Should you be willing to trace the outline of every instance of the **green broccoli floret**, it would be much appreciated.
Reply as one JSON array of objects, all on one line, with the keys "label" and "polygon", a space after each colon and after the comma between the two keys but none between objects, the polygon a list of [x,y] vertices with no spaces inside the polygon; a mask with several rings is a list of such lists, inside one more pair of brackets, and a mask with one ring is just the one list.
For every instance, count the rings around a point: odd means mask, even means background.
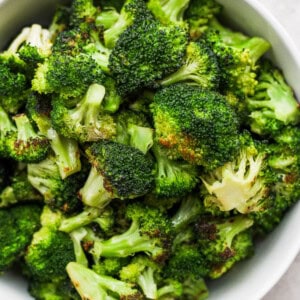
[{"label": "green broccoli floret", "polygon": [[68,234],[57,230],[56,226],[42,226],[33,236],[31,243],[27,249],[24,259],[25,259],[26,269],[27,276],[33,280],[45,282],[54,282],[58,280],[66,278],[66,267],[69,262],[75,261],[73,242]]},{"label": "green broccoli floret", "polygon": [[122,110],[117,114],[116,119],[116,124],[117,130],[116,141],[120,143],[134,147],[146,154],[153,145],[153,130],[150,125],[146,117],[143,113],[139,112],[135,112],[131,110]]},{"label": "green broccoli floret", "polygon": [[124,266],[120,271],[120,280],[137,284],[140,287],[147,299],[158,299],[158,287],[156,275],[155,273],[161,271],[161,266],[154,262],[146,256],[135,256],[128,265]]},{"label": "green broccoli floret", "polygon": [[208,288],[203,278],[197,278],[189,277],[191,278],[186,278],[182,285],[182,291],[183,299],[188,300],[196,300],[194,299],[200,300],[204,300],[208,298],[209,294]]},{"label": "green broccoli floret", "polygon": [[195,228],[200,251],[209,267],[209,278],[218,278],[230,269],[231,269],[234,264],[252,255],[253,253],[253,243],[251,230],[249,229],[253,224],[253,220],[245,216],[237,216],[225,219],[218,219],[206,220],[202,218],[199,222],[196,223]]},{"label": "green broccoli floret", "polygon": [[232,91],[240,97],[254,94],[257,83],[256,77],[257,67],[257,60],[270,49],[270,44],[262,38],[258,37],[248,37],[239,32],[233,31],[222,25],[214,18],[210,23],[210,29],[206,31],[203,37],[217,57],[220,69],[220,87],[222,91]]},{"label": "green broccoli floret", "polygon": [[239,154],[234,160],[206,174],[202,174],[202,180],[205,186],[206,190],[204,193],[205,199],[205,205],[209,207],[215,205],[222,211],[229,211],[234,209],[244,214],[253,211],[259,211],[264,209],[264,200],[268,197],[269,191],[268,183],[265,178],[264,172],[266,168],[266,152],[259,144],[250,138],[249,143],[243,146]]},{"label": "green broccoli floret", "polygon": [[74,216],[62,220],[59,230],[69,233],[74,230],[78,228],[83,227],[92,223],[98,224],[101,229],[105,232],[109,231],[114,224],[113,211],[109,206],[104,209],[105,210],[92,207],[86,207],[82,212],[78,213]]},{"label": "green broccoli floret", "polygon": [[15,122],[17,131],[11,131],[7,137],[6,144],[7,151],[9,156],[17,161],[23,162],[30,163],[38,162],[42,160],[47,156],[50,146],[48,138],[40,133],[35,131],[28,117],[24,114],[19,114],[12,117]]},{"label": "green broccoli floret", "polygon": [[110,293],[118,295],[118,299],[142,299],[142,296],[138,290],[134,288],[132,284],[121,281],[112,277],[98,274],[92,270],[82,265],[75,262],[70,262],[67,266],[67,272],[77,291],[80,295],[82,299],[116,299],[109,297]]},{"label": "green broccoli floret", "polygon": [[10,179],[10,183],[4,188],[0,194],[0,207],[7,207],[17,203],[20,203],[30,201],[37,201],[42,202],[43,198],[41,194],[32,186],[28,180],[26,171],[22,171],[13,175]]},{"label": "green broccoli floret", "polygon": [[87,176],[86,172],[83,170],[68,177],[64,179],[61,178],[59,170],[54,157],[47,157],[46,159],[38,163],[34,164],[28,164],[27,169],[28,175],[28,179],[32,186],[38,190],[43,196],[46,204],[47,204],[53,209],[57,209],[67,214],[75,212],[81,208],[81,202],[77,194],[79,189],[85,181]]},{"label": "green broccoli floret", "polygon": [[136,93],[143,88],[157,86],[157,81],[170,74],[176,71],[183,63],[187,42],[186,32],[180,28],[172,25],[166,27],[155,20],[145,19],[143,22],[135,23],[124,31],[117,42],[109,58],[109,68],[116,81],[118,89],[121,95],[128,95],[132,93]]},{"label": "green broccoli floret", "polygon": [[187,21],[189,25],[189,31],[190,35],[193,40],[197,40],[203,33],[207,29],[209,25],[210,20],[217,16],[222,11],[222,7],[219,3],[214,0],[191,0],[188,8],[186,11],[184,16]]},{"label": "green broccoli floret", "polygon": [[51,118],[54,129],[67,138],[72,138],[81,142],[85,142],[96,141],[100,139],[111,139],[115,133],[115,124],[113,118],[107,114],[103,113],[103,110],[101,106],[106,91],[103,85],[95,84],[90,85],[82,99],[77,103],[76,107],[70,109],[64,106],[63,99],[57,98],[52,102],[53,106],[53,110],[51,112]]},{"label": "green broccoli floret", "polygon": [[164,150],[159,145],[155,144],[152,148],[156,163],[155,189],[155,193],[159,196],[166,197],[180,197],[185,195],[193,190],[198,182],[197,171],[196,167],[184,161],[176,160],[172,160],[168,158]]},{"label": "green broccoli floret", "polygon": [[104,74],[101,68],[97,63],[90,55],[82,53],[75,56],[67,55],[59,53],[54,53],[37,67],[32,83],[32,90],[42,94],[57,93],[63,98],[76,97],[81,97],[92,83],[101,83],[104,79]]},{"label": "green broccoli floret", "polygon": [[61,5],[57,5],[50,24],[48,28],[51,37],[51,41],[54,43],[56,38],[59,33],[65,30],[69,27],[70,8],[67,6]]},{"label": "green broccoli floret", "polygon": [[220,78],[220,74],[219,65],[216,56],[207,44],[200,40],[196,42],[190,42],[187,46],[186,51],[186,55],[184,64],[174,73],[161,80],[160,83],[163,86],[167,86],[175,83],[182,82],[186,82],[195,83],[206,89],[217,90],[219,85]]},{"label": "green broccoli floret", "polygon": [[165,88],[157,92],[154,97],[154,101],[151,107],[156,131],[156,141],[164,148],[165,148],[170,159],[175,159],[182,158],[192,164],[201,165],[208,169],[213,169],[233,159],[239,149],[239,128],[238,117],[233,109],[219,93],[202,89],[197,86],[193,86],[186,84],[176,84]]},{"label": "green broccoli floret", "polygon": [[247,98],[247,104],[249,112],[249,123],[252,132],[261,135],[276,135],[284,126],[291,125],[297,125],[300,121],[300,115],[299,104],[296,99],[290,86],[286,82],[281,72],[268,61],[264,61],[257,79],[258,83],[255,89],[255,93]]},{"label": "green broccoli floret", "polygon": [[159,21],[165,24],[169,25],[170,23],[185,27],[187,26],[187,25],[184,20],[184,14],[189,4],[190,0],[149,0],[147,4],[147,5],[150,10]]},{"label": "green broccoli floret", "polygon": [[[119,277],[119,274],[123,267],[128,264],[129,258],[125,257],[126,258],[120,257],[106,257],[108,258],[103,258],[98,262],[96,264],[92,265],[92,268],[97,274],[110,276]],[[122,278],[119,279],[123,280]]]},{"label": "green broccoli floret", "polygon": [[13,206],[9,208],[5,208],[0,209],[0,246],[1,250],[0,255],[0,273],[5,271],[16,261],[25,254],[26,248],[30,243],[33,235],[40,227],[40,218],[41,210],[40,206],[33,204],[18,204],[17,206]]},{"label": "green broccoli floret", "polygon": [[7,112],[0,106],[0,156],[3,157],[9,157],[9,153],[7,145],[7,140],[9,136],[17,131],[17,128],[16,128]]},{"label": "green broccoli floret", "polygon": [[168,217],[158,209],[148,207],[141,203],[139,203],[126,205],[126,218],[132,221],[129,228],[125,231],[118,235],[114,235],[109,240],[96,239],[88,240],[88,243],[94,244],[90,251],[96,261],[98,261],[100,257],[127,257],[139,252],[143,252],[149,256],[155,261],[163,263],[167,259],[170,249],[169,249],[172,238],[172,226]]},{"label": "green broccoli floret", "polygon": [[84,204],[90,206],[101,208],[107,205],[113,198],[126,199],[130,199],[142,196],[149,192],[153,186],[153,163],[151,159],[143,154],[141,151],[130,146],[125,145],[110,141],[102,141],[93,144],[88,148],[87,153],[92,167],[88,178],[83,187],[80,189],[79,194]]},{"label": "green broccoli floret", "polygon": [[111,49],[114,48],[121,34],[130,26],[135,22],[139,22],[152,17],[150,12],[147,8],[145,2],[140,0],[126,0],[123,5],[120,12],[119,16],[117,20],[111,27],[104,31],[104,38],[105,46]]}]

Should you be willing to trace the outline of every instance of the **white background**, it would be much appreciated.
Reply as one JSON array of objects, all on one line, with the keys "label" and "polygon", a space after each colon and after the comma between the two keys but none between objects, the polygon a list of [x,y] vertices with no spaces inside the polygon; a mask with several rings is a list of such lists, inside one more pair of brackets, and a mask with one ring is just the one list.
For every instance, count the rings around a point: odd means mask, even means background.
[{"label": "white background", "polygon": [[[299,50],[299,56],[300,54],[300,0],[259,0],[277,19],[285,28],[289,35],[291,36]],[[300,300],[300,254],[299,254],[293,264],[282,278],[277,284],[262,300]],[[273,267],[276,268],[276,262]]]}]

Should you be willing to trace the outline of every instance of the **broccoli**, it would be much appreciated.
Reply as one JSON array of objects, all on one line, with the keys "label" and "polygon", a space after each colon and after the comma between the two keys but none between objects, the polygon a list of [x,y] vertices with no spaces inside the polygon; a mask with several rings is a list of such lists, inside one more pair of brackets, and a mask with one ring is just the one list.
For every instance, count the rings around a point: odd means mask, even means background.
[{"label": "broccoli", "polygon": [[10,117],[6,111],[0,105],[0,156],[3,157],[9,157],[9,152],[7,144],[7,140],[8,138],[11,134],[16,132],[17,130],[16,126],[13,123]]},{"label": "broccoli", "polygon": [[120,16],[119,12],[117,11],[115,7],[111,6],[106,7],[104,6],[99,14],[97,14],[95,21],[95,25],[98,27],[102,28],[105,30],[106,30],[112,27],[118,20]]},{"label": "broccoli", "polygon": [[119,39],[120,35],[129,27],[136,22],[140,22],[146,19],[152,18],[150,11],[147,9],[146,4],[143,0],[126,0],[123,5],[120,12],[119,16],[117,20],[111,27],[104,31],[104,42],[106,47],[111,49],[114,48]]},{"label": "broccoli", "polygon": [[220,75],[219,65],[217,59],[215,55],[207,44],[201,40],[196,42],[191,42],[187,45],[185,63],[174,73],[161,80],[160,83],[163,86],[167,86],[175,83],[182,82],[188,82],[195,83],[206,89],[217,90],[219,85]]},{"label": "broccoli", "polygon": [[142,196],[150,191],[153,185],[153,163],[151,159],[143,154],[141,151],[130,146],[125,145],[110,141],[100,141],[91,145],[87,150],[87,154],[92,167],[88,178],[83,187],[80,189],[79,194],[84,204],[90,206],[101,208],[107,205],[113,198],[126,199],[130,199]]},{"label": "broccoli", "polygon": [[214,203],[218,206],[221,211],[229,211],[234,209],[243,214],[264,209],[264,199],[269,195],[269,188],[264,176],[264,171],[266,168],[266,153],[263,148],[258,145],[260,144],[250,140],[250,141],[243,146],[238,156],[232,161],[206,174],[202,175],[202,180],[209,195],[205,197],[206,206],[210,206]]},{"label": "broccoli", "polygon": [[158,299],[158,290],[157,281],[155,277],[155,273],[161,271],[161,267],[146,256],[135,256],[128,265],[124,266],[120,271],[120,280],[135,283],[140,287],[147,299]]},{"label": "broccoli", "polygon": [[190,0],[149,0],[147,5],[150,10],[159,21],[167,25],[171,24],[175,24],[179,26],[186,27],[187,27],[187,23],[184,20],[184,13],[187,8],[189,4]]},{"label": "broccoli", "polygon": [[26,170],[24,170],[13,175],[10,179],[10,183],[4,188],[0,194],[0,207],[7,207],[16,204],[29,201],[35,201],[42,202],[43,198],[41,194],[28,182]]},{"label": "broccoli", "polygon": [[35,188],[43,195],[45,203],[49,205],[53,209],[57,209],[67,214],[75,212],[81,208],[81,202],[77,194],[79,189],[85,181],[87,176],[86,172],[83,170],[68,177],[64,179],[61,178],[58,167],[55,161],[54,157],[51,156],[38,163],[34,164],[28,164],[27,169],[28,175],[28,179],[31,184]]},{"label": "broccoli", "polygon": [[169,247],[172,240],[172,233],[173,231],[171,223],[167,216],[157,209],[145,206],[144,204],[138,203],[126,205],[126,218],[131,220],[131,225],[127,230],[118,235],[114,235],[109,239],[105,240],[93,238],[87,242],[94,244],[90,251],[96,261],[98,261],[100,257],[127,257],[139,252],[143,252],[152,258],[154,261],[162,263],[167,259],[170,251]]},{"label": "broccoli", "polygon": [[296,99],[290,86],[286,82],[281,72],[271,64],[271,62],[266,60],[262,65],[259,75],[257,79],[258,83],[255,89],[255,93],[246,99],[249,112],[249,124],[252,132],[261,135],[268,135],[275,136],[284,126],[291,125],[297,125],[300,121],[300,117],[299,104]]},{"label": "broccoli", "polygon": [[17,161],[25,162],[30,163],[38,162],[44,159],[47,155],[49,151],[50,146],[48,138],[42,135],[35,131],[28,117],[24,114],[19,114],[12,117],[15,122],[17,131],[10,131],[7,137],[6,144],[7,151],[9,156]]},{"label": "broccoli", "polygon": [[[3,156],[4,155],[0,154],[1,158],[0,159],[0,192],[4,192],[3,191],[10,182],[9,178],[12,172],[12,175],[14,174],[13,170],[15,167],[15,166],[14,162],[8,159],[3,158]],[[1,116],[0,119],[1,121]],[[1,128],[0,131],[1,133]]]},{"label": "broccoli", "polygon": [[197,86],[193,86],[186,84],[176,84],[165,88],[157,92],[154,97],[154,101],[151,107],[154,120],[154,126],[156,130],[156,141],[167,151],[167,155],[172,159],[182,158],[190,163],[203,166],[207,169],[213,169],[233,159],[238,151],[240,146],[239,137],[239,128],[238,117],[233,109],[219,93],[202,89]]},{"label": "broccoli", "polygon": [[45,61],[36,68],[35,76],[32,81],[32,90],[42,94],[57,93],[63,98],[81,97],[92,83],[101,83],[104,79],[104,74],[101,68],[91,56],[87,54],[81,53],[73,57],[73,56],[60,53],[54,53],[45,60]]},{"label": "broccoli", "polygon": [[34,280],[46,282],[54,282],[58,280],[66,278],[67,276],[65,268],[69,262],[75,261],[74,249],[72,240],[68,234],[57,230],[57,228],[53,225],[43,226],[34,233],[32,241],[28,247],[24,258],[27,276],[28,276]]},{"label": "broccoli", "polygon": [[248,217],[241,215],[236,216],[224,219],[218,219],[206,220],[203,218],[198,221],[195,225],[196,233],[200,251],[205,258],[205,260],[209,267],[209,271],[208,276],[211,278],[218,278],[230,269],[235,263],[252,255],[253,253],[253,242],[251,230],[249,228],[253,225],[253,221]]},{"label": "broccoli", "polygon": [[40,225],[40,219],[41,209],[39,205],[33,204],[18,204],[17,206],[13,206],[8,208],[0,208],[0,218],[1,222],[0,231],[0,250],[1,248],[0,257],[0,273],[4,272],[26,252],[26,247],[30,244],[33,234],[39,229]]},{"label": "broccoli", "polygon": [[[57,5],[50,24],[48,28],[51,38],[51,42],[54,44],[57,37],[59,33],[65,31],[69,25],[70,8],[67,6],[61,5]],[[52,48],[53,50],[53,46],[52,44]]]},{"label": "broccoli", "polygon": [[135,112],[131,110],[122,110],[117,114],[116,119],[116,126],[117,130],[116,141],[120,143],[134,147],[146,154],[153,144],[153,130],[150,125],[146,117],[143,113],[139,112]]},{"label": "broccoli", "polygon": [[232,91],[240,97],[254,94],[257,83],[256,77],[257,67],[257,60],[270,49],[270,44],[262,38],[258,37],[248,37],[238,32],[233,31],[222,25],[214,18],[210,23],[209,30],[207,30],[203,36],[204,41],[211,47],[217,58],[220,69],[220,87],[223,92],[228,91]]},{"label": "broccoli", "polygon": [[[102,275],[112,276],[119,277],[119,274],[124,266],[128,264],[129,258],[127,257],[107,257],[99,260],[100,261],[93,265],[92,264],[92,268],[97,274]],[[121,280],[123,280],[122,277]]]},{"label": "broccoli", "polygon": [[83,299],[117,299],[115,298],[108,298],[110,293],[112,293],[112,295],[117,294],[119,299],[142,299],[142,296],[139,291],[132,286],[132,284],[123,282],[112,277],[98,274],[92,270],[82,265],[75,262],[70,262],[67,266],[67,272],[77,291]]},{"label": "broccoli", "polygon": [[155,189],[155,193],[159,196],[166,197],[180,197],[185,195],[193,190],[198,182],[197,171],[196,167],[187,163],[188,162],[177,160],[172,160],[168,158],[164,150],[159,145],[155,144],[152,148],[152,151],[155,157],[156,163]]},{"label": "broccoli", "polygon": [[197,40],[209,26],[210,20],[218,16],[222,9],[222,7],[219,3],[214,0],[190,0],[190,4],[186,11],[184,16],[187,21],[189,25],[189,31],[190,35],[193,40]]},{"label": "broccoli", "polygon": [[138,92],[143,88],[151,88],[157,86],[157,81],[174,72],[184,63],[184,58],[187,42],[187,37],[185,31],[175,26],[165,26],[154,20],[145,19],[143,22],[135,23],[124,31],[118,40],[109,58],[109,67],[111,74],[115,79],[119,93],[123,96]]},{"label": "broccoli", "polygon": [[81,142],[85,142],[96,141],[100,139],[111,139],[115,133],[115,124],[112,117],[102,112],[101,104],[104,98],[105,92],[104,86],[95,83],[90,85],[83,98],[77,103],[76,107],[70,109],[65,107],[62,100],[60,98],[56,98],[53,102],[53,108],[51,112],[51,118],[54,129],[67,138],[72,138]]}]

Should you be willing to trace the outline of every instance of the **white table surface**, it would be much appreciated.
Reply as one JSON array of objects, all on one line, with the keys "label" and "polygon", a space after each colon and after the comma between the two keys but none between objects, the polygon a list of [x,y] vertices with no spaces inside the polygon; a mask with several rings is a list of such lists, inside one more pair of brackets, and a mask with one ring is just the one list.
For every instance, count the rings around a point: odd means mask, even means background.
[{"label": "white table surface", "polygon": [[[259,0],[277,19],[285,28],[289,35],[291,36],[299,50],[299,56],[300,54],[300,0]],[[300,300],[300,252],[294,262],[278,283],[274,287],[262,300]]]}]

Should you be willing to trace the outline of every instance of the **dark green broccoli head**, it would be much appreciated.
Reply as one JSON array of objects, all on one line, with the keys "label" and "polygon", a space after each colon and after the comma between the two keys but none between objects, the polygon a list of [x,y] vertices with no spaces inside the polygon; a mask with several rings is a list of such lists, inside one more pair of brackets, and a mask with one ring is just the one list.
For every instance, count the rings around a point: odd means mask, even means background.
[{"label": "dark green broccoli head", "polygon": [[150,191],[153,186],[153,162],[140,151],[132,147],[114,142],[108,141],[101,141],[103,142],[94,143],[88,150],[89,159],[92,164],[104,178],[104,185],[107,189],[111,189],[115,197],[123,199],[134,198],[145,194]]},{"label": "dark green broccoli head", "polygon": [[14,159],[22,162],[31,163],[38,162],[42,160],[47,156],[50,146],[48,138],[36,132],[27,116],[24,114],[20,114],[13,117],[16,125],[17,131],[11,131],[7,138],[6,145],[9,156]]},{"label": "dark green broccoli head", "polygon": [[286,82],[281,72],[272,65],[270,61],[264,61],[257,79],[258,83],[255,89],[255,93],[247,98],[247,102],[249,113],[249,124],[252,131],[260,135],[269,135],[274,136],[283,128],[288,125],[297,125],[300,121],[300,117],[299,104],[296,99],[290,86]]},{"label": "dark green broccoli head", "polygon": [[33,234],[39,229],[40,225],[40,218],[41,210],[40,206],[33,204],[19,204],[19,205],[4,209],[0,209],[0,220],[1,224],[0,229],[0,246],[1,250],[0,257],[0,271],[1,273],[9,268],[17,259],[25,253],[25,248],[30,244]]},{"label": "dark green broccoli head", "polygon": [[165,86],[179,82],[186,82],[195,83],[199,85],[204,88],[208,89],[217,90],[219,86],[220,76],[220,71],[216,56],[215,55],[207,44],[201,40],[196,42],[191,42],[187,45],[185,61],[183,65],[174,73],[168,76],[160,81],[161,85]]},{"label": "dark green broccoli head", "polygon": [[58,231],[54,226],[44,226],[34,234],[33,239],[27,250],[25,257],[25,261],[27,273],[32,279],[48,282],[54,281],[66,277],[66,267],[68,263],[75,260],[73,243],[69,235],[63,232]]},{"label": "dark green broccoli head", "polygon": [[135,23],[124,31],[120,37],[109,58],[109,68],[113,77],[115,78],[119,91],[121,95],[127,95],[131,93],[135,93],[143,88],[157,85],[156,81],[177,70],[182,65],[187,42],[186,32],[178,27],[174,26],[165,26],[156,21],[150,20],[144,20],[143,22]]},{"label": "dark green broccoli head", "polygon": [[236,114],[223,97],[219,93],[210,91],[204,90],[199,87],[186,84],[177,84],[168,87],[161,90],[156,93],[152,107],[157,142],[165,148],[170,159],[182,158],[193,164],[202,165],[208,169],[212,169],[225,163],[233,159],[239,148],[239,130],[238,118]]},{"label": "dark green broccoli head", "polygon": [[93,4],[94,0],[74,0],[71,5],[70,8],[70,25],[74,27],[78,27],[79,26],[83,23],[93,23],[96,16],[99,12],[98,8]]},{"label": "dark green broccoli head", "polygon": [[58,93],[62,98],[77,97],[82,96],[85,92],[90,84],[103,82],[104,75],[101,69],[94,59],[91,56],[83,54],[77,55],[76,57],[54,53],[42,64],[40,64],[36,70],[35,76],[32,82],[32,89],[37,92],[46,94],[51,93]]},{"label": "dark green broccoli head", "polygon": [[209,277],[213,278],[217,278],[229,270],[237,262],[253,254],[253,244],[251,230],[246,230],[253,225],[253,221],[248,217],[240,215],[222,220],[223,219],[209,220],[203,219],[196,223],[195,227],[199,248],[202,254],[206,258],[206,262],[209,266]]}]

